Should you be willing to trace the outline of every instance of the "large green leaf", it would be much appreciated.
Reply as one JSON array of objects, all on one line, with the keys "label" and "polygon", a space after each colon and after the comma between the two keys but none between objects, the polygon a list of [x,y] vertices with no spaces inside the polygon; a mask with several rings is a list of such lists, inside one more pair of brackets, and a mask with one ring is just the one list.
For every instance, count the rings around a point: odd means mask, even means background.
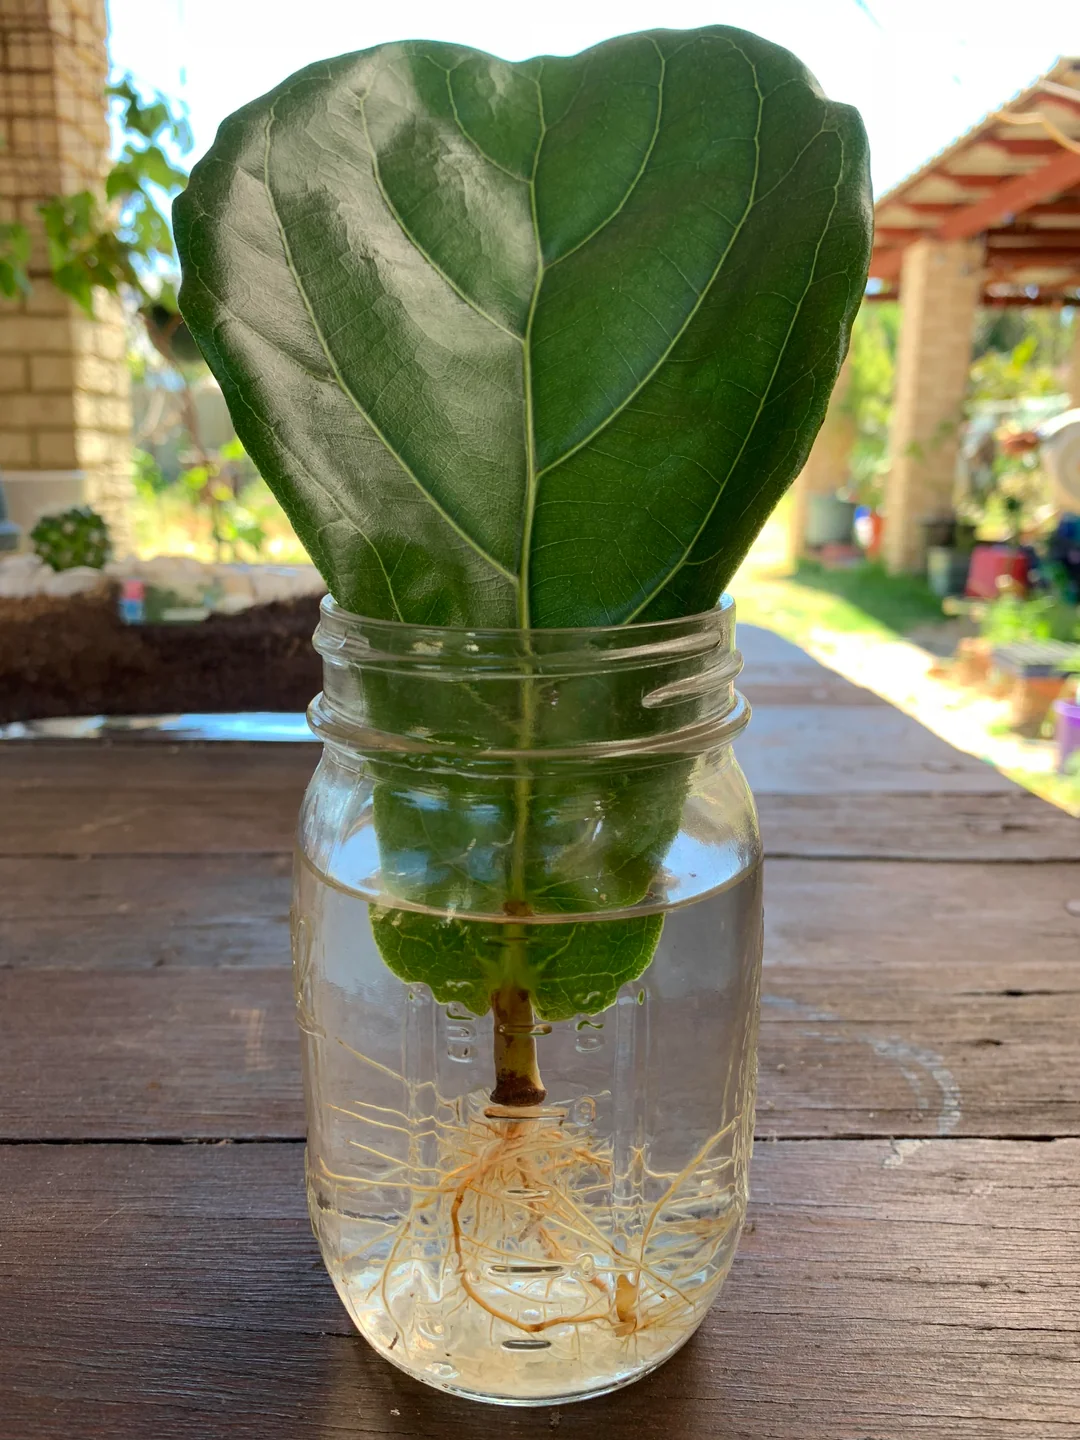
[{"label": "large green leaf", "polygon": [[492,995],[511,982],[530,992],[537,1015],[547,1021],[563,1021],[581,1014],[595,1014],[613,1004],[622,985],[639,977],[650,963],[664,923],[661,915],[647,915],[612,921],[589,921],[539,925],[512,925],[441,918],[401,909],[371,907],[372,930],[384,961],[402,981],[427,983],[438,1003],[463,1005],[479,1017],[487,1013]]},{"label": "large green leaf", "polygon": [[[741,30],[714,28],[623,37],[578,56],[511,64],[462,47],[418,41],[379,47],[312,66],[228,119],[175,207],[184,317],[223,386],[238,431],[342,605],[371,617],[475,626],[587,626],[691,614],[711,606],[804,457],[823,416],[866,278],[871,228],[866,143],[857,113],[829,102],[794,56]],[[395,760],[374,762],[375,822],[390,907],[372,909],[374,938],[393,972],[484,1014],[494,994],[520,990],[550,1020],[601,1009],[650,962],[663,922],[657,915],[538,924],[446,918],[411,908],[520,917],[624,912],[643,901],[678,829],[692,761],[641,758],[586,773],[539,772],[520,783]],[[600,674],[561,688],[557,710],[541,702],[537,681],[522,684],[518,749],[573,742],[591,715],[640,713],[640,682]],[[423,716],[428,732],[457,743],[486,735],[485,696],[470,709],[455,690]],[[401,729],[414,702],[393,676],[364,675],[365,704],[379,729]]]},{"label": "large green leaf", "polygon": [[379,47],[311,66],[229,118],[174,208],[183,267],[182,312],[224,389],[238,432],[341,603],[368,615],[434,623],[584,625],[689,614],[711,606],[778,497],[799,469],[823,415],[866,278],[871,228],[866,141],[857,112],[829,101],[790,53],[743,31],[713,27],[625,36],[577,56],[510,63],[458,46],[416,41]]}]

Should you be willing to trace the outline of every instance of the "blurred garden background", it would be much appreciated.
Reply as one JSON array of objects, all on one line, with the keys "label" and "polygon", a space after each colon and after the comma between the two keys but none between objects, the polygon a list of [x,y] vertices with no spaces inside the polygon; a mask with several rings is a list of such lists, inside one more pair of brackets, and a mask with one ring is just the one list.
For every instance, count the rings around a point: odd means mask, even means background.
[{"label": "blurred garden background", "polygon": [[[964,4],[942,25],[942,73],[925,68],[932,101],[913,114],[889,67],[926,28],[925,8],[829,2],[840,26],[831,46],[781,3],[703,16],[689,3],[671,24],[719,19],[777,28],[818,68],[830,91],[865,108],[876,158],[878,237],[870,286],[824,429],[799,482],[771,519],[733,585],[741,620],[768,626],[1059,804],[1080,812],[1080,755],[1062,751],[1061,705],[1075,709],[1080,662],[1080,170],[1080,62],[1059,56],[1077,23],[1051,5],[1023,44],[976,54],[962,37]],[[305,59],[271,27],[221,93],[225,45],[208,55],[209,7],[163,2],[156,22],[125,0],[113,0],[111,41],[104,0],[68,0],[53,6],[0,2],[0,484],[0,672],[12,680],[1,722],[15,723],[112,705],[129,710],[165,700],[151,674],[207,641],[198,704],[221,708],[229,696],[207,678],[242,616],[247,649],[268,611],[264,656],[294,656],[292,690],[233,685],[234,704],[273,709],[303,704],[306,676],[300,658],[320,584],[288,521],[235,436],[224,400],[179,317],[170,206],[221,115]],[[510,53],[540,48],[528,23],[474,4],[453,20],[462,38]],[[382,40],[385,20],[314,6],[313,54]],[[655,17],[598,13],[561,19],[566,50]],[[224,5],[217,31],[226,39],[240,12]],[[450,23],[432,7],[428,34]]]}]

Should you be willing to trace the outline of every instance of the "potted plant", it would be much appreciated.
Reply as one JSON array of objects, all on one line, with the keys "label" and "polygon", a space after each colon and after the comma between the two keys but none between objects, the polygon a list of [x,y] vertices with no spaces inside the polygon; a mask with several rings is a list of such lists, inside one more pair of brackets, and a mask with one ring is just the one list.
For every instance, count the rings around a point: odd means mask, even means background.
[{"label": "potted plant", "polygon": [[582,54],[511,64],[461,46],[419,42],[383,46],[311,66],[227,120],[175,208],[184,318],[223,387],[240,438],[289,514],[330,587],[318,635],[325,685],[310,714],[326,750],[302,811],[293,930],[297,1003],[305,1050],[310,1214],[331,1275],[358,1327],[382,1355],[428,1383],[481,1399],[540,1404],[608,1391],[663,1361],[698,1325],[730,1264],[746,1201],[760,943],[760,846],[751,798],[729,748],[747,713],[734,688],[733,607],[717,600],[766,516],[800,467],[821,422],[866,280],[871,210],[865,138],[856,112],[828,101],[794,56],[745,32],[720,27],[625,36]]}]

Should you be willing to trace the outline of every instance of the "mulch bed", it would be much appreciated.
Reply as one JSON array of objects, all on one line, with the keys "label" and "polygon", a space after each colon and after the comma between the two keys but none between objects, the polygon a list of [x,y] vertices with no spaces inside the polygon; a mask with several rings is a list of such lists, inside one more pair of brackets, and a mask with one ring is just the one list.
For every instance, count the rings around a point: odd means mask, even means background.
[{"label": "mulch bed", "polygon": [[197,624],[127,626],[120,621],[114,592],[60,599],[42,596],[25,599],[0,599],[0,723],[63,716],[162,714],[194,712],[303,710],[321,686],[321,664],[310,643],[318,620],[318,598],[310,597],[256,606],[233,616],[215,614]]}]

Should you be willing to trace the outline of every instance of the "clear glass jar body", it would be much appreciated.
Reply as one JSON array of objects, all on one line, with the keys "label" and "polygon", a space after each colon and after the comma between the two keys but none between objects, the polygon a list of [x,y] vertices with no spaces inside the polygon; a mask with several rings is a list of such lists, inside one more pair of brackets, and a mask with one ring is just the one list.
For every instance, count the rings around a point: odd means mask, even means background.
[{"label": "clear glass jar body", "polygon": [[310,1217],[331,1277],[360,1331],[381,1354],[424,1382],[474,1398],[512,1404],[558,1403],[602,1393],[635,1379],[668,1358],[698,1326],[729,1269],[744,1217],[752,1133],[761,942],[761,851],[752,799],[729,743],[749,713],[734,688],[733,611],[730,604],[691,620],[599,631],[470,632],[369,623],[326,604],[317,643],[326,661],[324,688],[311,713],[326,748],[301,812],[293,922],[296,999],[303,1038]]}]

